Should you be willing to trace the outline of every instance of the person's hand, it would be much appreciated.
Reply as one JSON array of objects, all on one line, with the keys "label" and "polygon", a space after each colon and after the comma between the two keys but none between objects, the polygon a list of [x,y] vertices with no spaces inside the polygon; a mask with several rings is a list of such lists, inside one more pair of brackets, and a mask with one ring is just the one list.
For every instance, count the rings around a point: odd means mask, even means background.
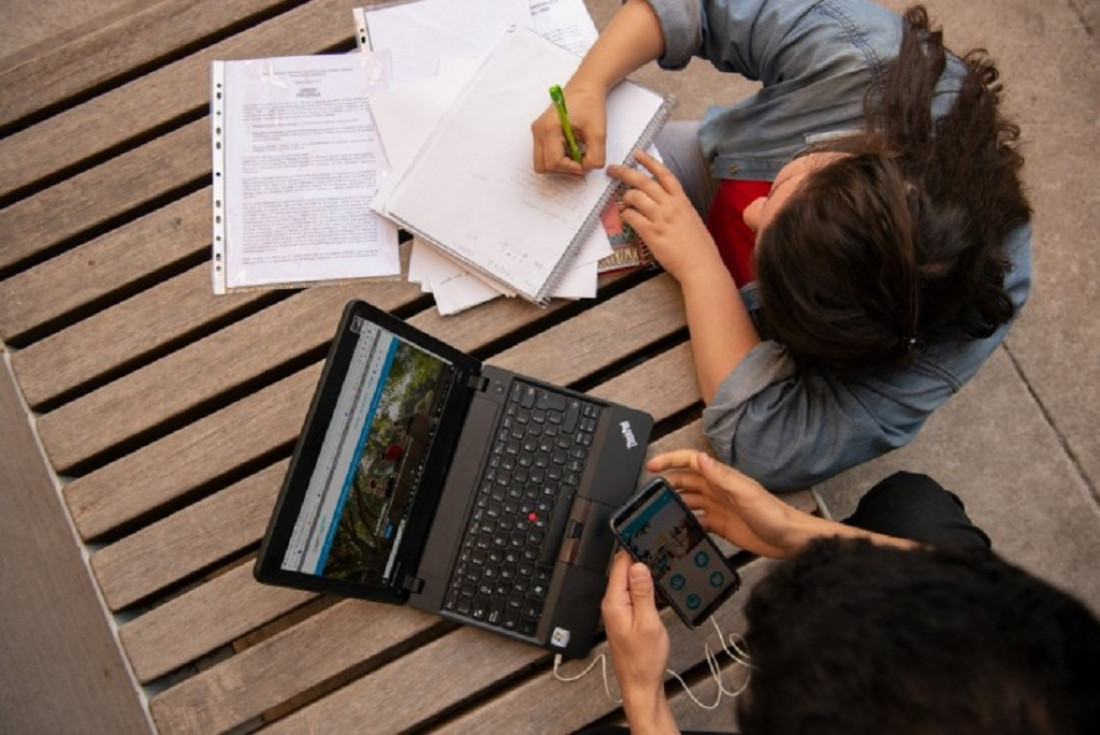
[{"label": "person's hand", "polygon": [[555,106],[551,104],[531,125],[533,140],[533,169],[539,173],[564,173],[580,175],[589,170],[603,167],[605,163],[606,125],[606,97],[598,91],[567,85],[563,91],[566,101],[569,121],[576,141],[583,151],[583,159],[579,164],[570,157],[564,134]]},{"label": "person's hand", "polygon": [[797,553],[812,537],[829,532],[822,524],[828,522],[796,509],[769,492],[753,479],[699,451],[681,450],[658,455],[649,460],[646,466],[649,471],[660,474],[679,492],[689,508],[696,512],[704,528],[725,538],[741,548],[766,557],[785,558]]},{"label": "person's hand", "polygon": [[633,733],[644,724],[646,731],[656,732],[670,729],[666,727],[651,728],[660,723],[671,726],[671,731],[676,731],[664,694],[663,682],[669,655],[669,635],[657,611],[654,582],[649,570],[644,564],[634,562],[625,552],[620,551],[613,560],[601,609],[614,669],[622,691],[623,705]]},{"label": "person's hand", "polygon": [[635,230],[664,269],[683,284],[694,275],[709,276],[717,272],[724,273],[725,268],[711,234],[673,173],[655,158],[639,150],[634,157],[649,173],[618,165],[608,166],[608,175],[622,182],[628,187],[622,197],[622,221]]}]

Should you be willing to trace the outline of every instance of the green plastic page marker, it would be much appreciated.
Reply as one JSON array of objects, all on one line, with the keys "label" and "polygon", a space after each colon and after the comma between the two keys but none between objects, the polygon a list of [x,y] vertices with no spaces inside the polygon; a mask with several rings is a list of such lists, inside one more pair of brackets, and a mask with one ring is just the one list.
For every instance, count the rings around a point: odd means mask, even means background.
[{"label": "green plastic page marker", "polygon": [[581,164],[582,158],[582,154],[574,136],[572,128],[569,121],[563,92],[559,85],[554,85],[549,88],[549,93],[553,103],[555,105],[560,123],[568,145],[571,158]]}]

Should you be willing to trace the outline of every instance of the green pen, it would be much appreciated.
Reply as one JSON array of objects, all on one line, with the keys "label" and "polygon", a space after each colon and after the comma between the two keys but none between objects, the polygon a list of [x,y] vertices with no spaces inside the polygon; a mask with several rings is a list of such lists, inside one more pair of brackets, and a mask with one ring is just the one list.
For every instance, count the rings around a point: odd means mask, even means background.
[{"label": "green pen", "polygon": [[568,145],[571,158],[580,164],[582,160],[582,153],[576,142],[568,117],[564,95],[559,85],[554,85],[549,88],[550,96],[556,108],[559,120]]}]

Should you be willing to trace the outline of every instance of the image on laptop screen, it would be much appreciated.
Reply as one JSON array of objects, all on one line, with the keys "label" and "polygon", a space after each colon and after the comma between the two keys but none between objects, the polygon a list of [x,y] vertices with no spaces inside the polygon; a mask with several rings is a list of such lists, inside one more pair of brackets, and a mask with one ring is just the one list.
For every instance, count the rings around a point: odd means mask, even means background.
[{"label": "image on laptop screen", "polygon": [[281,566],[287,570],[354,582],[388,585],[393,575],[401,538],[415,500],[425,462],[439,426],[439,418],[454,377],[455,367],[443,358],[412,345],[380,327],[360,319],[350,327],[359,335],[351,365],[344,381]]}]

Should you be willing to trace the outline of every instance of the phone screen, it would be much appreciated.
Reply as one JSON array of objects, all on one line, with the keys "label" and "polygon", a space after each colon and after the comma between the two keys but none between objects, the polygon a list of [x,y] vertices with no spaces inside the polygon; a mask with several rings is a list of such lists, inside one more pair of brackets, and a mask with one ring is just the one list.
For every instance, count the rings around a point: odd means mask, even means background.
[{"label": "phone screen", "polygon": [[647,565],[651,571],[658,589],[684,622],[693,627],[703,621],[741,585],[739,576],[673,488],[660,477],[648,484],[612,517],[612,527],[615,534],[633,558]]}]

